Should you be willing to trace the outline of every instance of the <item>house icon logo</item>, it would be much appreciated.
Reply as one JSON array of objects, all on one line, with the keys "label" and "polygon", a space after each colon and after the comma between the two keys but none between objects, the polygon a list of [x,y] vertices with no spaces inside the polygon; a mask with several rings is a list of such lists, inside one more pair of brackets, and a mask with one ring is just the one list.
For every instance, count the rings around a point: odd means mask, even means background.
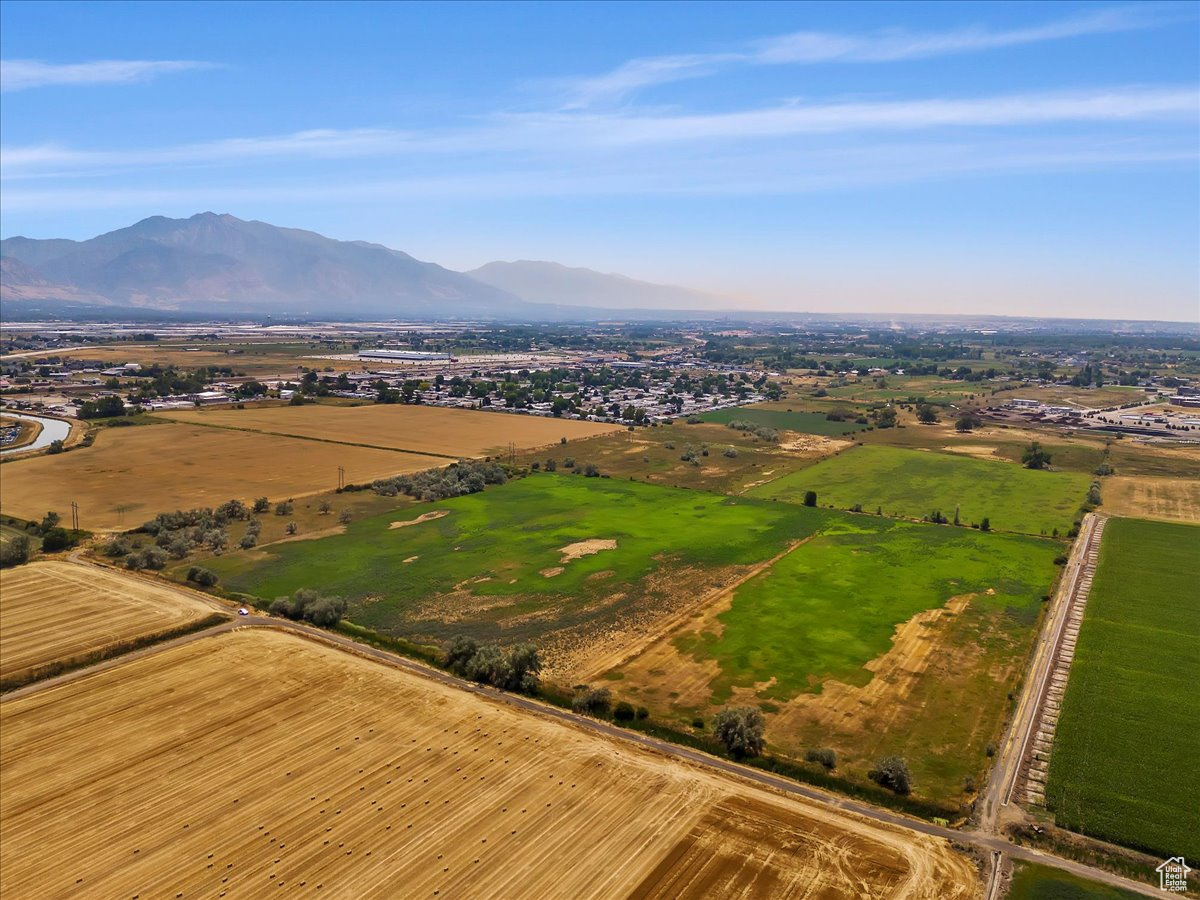
[{"label": "house icon logo", "polygon": [[1187,891],[1187,874],[1192,870],[1186,865],[1184,857],[1171,857],[1158,866],[1156,870],[1160,875],[1160,888],[1165,891],[1182,893]]}]

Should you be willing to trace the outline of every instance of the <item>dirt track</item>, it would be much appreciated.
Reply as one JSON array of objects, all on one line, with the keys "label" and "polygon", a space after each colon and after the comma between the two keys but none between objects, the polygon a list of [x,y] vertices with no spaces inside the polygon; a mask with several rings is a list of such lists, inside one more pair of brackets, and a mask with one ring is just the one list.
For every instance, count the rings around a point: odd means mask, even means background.
[{"label": "dirt track", "polygon": [[974,897],[979,890],[973,867],[943,842],[772,792],[652,752],[278,631],[252,629],[194,640],[0,703],[0,748],[6,763],[0,783],[0,892],[7,896],[143,896],[255,894],[281,887],[340,896],[562,896],[687,896]]}]

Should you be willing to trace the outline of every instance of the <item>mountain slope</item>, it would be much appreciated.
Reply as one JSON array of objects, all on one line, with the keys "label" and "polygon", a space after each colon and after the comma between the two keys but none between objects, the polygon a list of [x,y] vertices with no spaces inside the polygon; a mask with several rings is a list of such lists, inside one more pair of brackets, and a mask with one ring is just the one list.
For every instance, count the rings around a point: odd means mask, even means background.
[{"label": "mountain slope", "polygon": [[492,262],[465,274],[477,280],[504,290],[528,302],[613,309],[711,309],[729,302],[723,298],[679,287],[644,282],[616,274],[606,274],[584,268],[572,268],[551,262],[522,260],[513,262]]},{"label": "mountain slope", "polygon": [[[5,299],[52,299],[62,293],[53,286],[68,286],[79,296],[96,296],[118,305],[168,310],[242,311],[347,317],[393,317],[413,315],[497,316],[527,313],[528,308],[509,293],[442,267],[375,244],[337,241],[315,233],[203,212],[187,219],[152,217],[125,228],[82,242],[59,240],[39,241],[15,236],[0,243],[0,254],[25,265],[6,267],[0,274]],[[39,294],[37,280],[51,283]]]}]

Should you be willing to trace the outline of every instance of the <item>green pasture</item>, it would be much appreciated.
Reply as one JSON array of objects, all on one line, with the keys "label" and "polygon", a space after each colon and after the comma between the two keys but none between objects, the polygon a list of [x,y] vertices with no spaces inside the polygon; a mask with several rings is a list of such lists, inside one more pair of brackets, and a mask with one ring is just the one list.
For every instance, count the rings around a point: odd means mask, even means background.
[{"label": "green pasture", "polygon": [[1014,864],[1012,881],[1007,895],[1010,900],[1136,900],[1142,895],[1123,889],[1084,879],[1059,869],[1032,863],[1018,862]]},{"label": "green pasture", "polygon": [[980,780],[987,763],[985,745],[999,739],[1008,691],[1014,687],[1043,602],[1053,583],[1059,544],[1042,538],[984,533],[970,529],[928,525],[864,516],[832,516],[816,536],[736,591],[729,609],[718,616],[718,627],[676,638],[677,649],[701,662],[715,661],[720,673],[711,681],[711,705],[719,706],[750,689],[768,709],[806,693],[820,694],[829,680],[860,688],[878,676],[865,665],[891,650],[896,628],[924,611],[943,606],[952,596],[972,595],[964,611],[947,617],[929,639],[939,642],[925,672],[897,710],[892,702],[824,725],[794,718],[768,728],[771,740],[787,752],[800,756],[806,747],[827,746],[837,750],[841,774],[862,779],[877,757],[896,753],[908,760],[918,794],[941,801],[957,801],[968,777]]},{"label": "green pasture", "polygon": [[926,525],[865,516],[832,517],[813,539],[737,590],[730,609],[719,617],[722,632],[704,634],[688,649],[698,656],[717,659],[722,673],[713,683],[715,700],[722,703],[732,688],[775,680],[759,693],[764,699],[787,700],[804,691],[818,691],[827,678],[861,687],[873,676],[863,665],[888,651],[896,627],[921,611],[944,605],[951,597],[971,593],[976,606],[1003,610],[1023,626],[1032,625],[1054,575],[1053,559],[1061,550],[1056,543],[1032,537],[987,534],[970,529]]},{"label": "green pasture", "polygon": [[1082,473],[1028,470],[1013,464],[945,453],[916,451],[874,444],[851,449],[748,491],[749,496],[800,503],[808,490],[816,491],[818,505],[847,509],[859,504],[867,513],[880,509],[884,515],[919,519],[938,510],[952,522],[957,506],[961,523],[976,524],[987,517],[993,530],[1047,535],[1057,528],[1064,535],[1074,521],[1092,478]]},{"label": "green pasture", "polygon": [[700,416],[704,421],[724,424],[737,420],[749,422],[753,424],[772,428],[825,436],[839,436],[847,433],[866,429],[867,425],[857,424],[852,419],[840,421],[828,420],[825,413],[807,412],[792,412],[785,409],[773,409],[754,406],[721,409],[705,413]]},{"label": "green pasture", "polygon": [[1200,859],[1200,831],[1195,826],[1200,803],[1200,743],[1196,729],[1200,716],[1200,693],[1195,686],[1200,667],[1200,597],[1196,567],[1200,556],[1200,526],[1115,518],[1106,524],[1097,572],[1087,604],[1056,735],[1046,795],[1058,825],[1164,857],[1178,855]]},{"label": "green pasture", "polygon": [[[663,568],[682,566],[702,570],[761,562],[817,528],[828,514],[818,511],[628,481],[540,474],[472,495],[416,506],[350,523],[345,533],[313,540],[280,543],[246,553],[230,554],[210,561],[226,588],[268,599],[308,587],[351,599],[350,618],[356,623],[392,633],[439,639],[466,632],[481,638],[509,640],[532,638],[572,625],[595,625],[619,615],[622,607],[605,599],[620,594],[632,602],[659,589],[641,580]],[[617,541],[617,547],[563,563],[558,548],[592,539]],[[446,516],[399,528],[389,526],[438,510]],[[549,577],[543,574],[559,567],[564,571]]]}]

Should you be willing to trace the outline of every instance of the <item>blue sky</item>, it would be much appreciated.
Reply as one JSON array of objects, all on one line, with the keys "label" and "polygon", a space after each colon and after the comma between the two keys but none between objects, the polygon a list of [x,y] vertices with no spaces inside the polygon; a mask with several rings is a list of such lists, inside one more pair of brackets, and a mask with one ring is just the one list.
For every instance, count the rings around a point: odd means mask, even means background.
[{"label": "blue sky", "polygon": [[1200,316],[1200,7],[1193,3],[433,4],[54,3],[7,0],[0,7],[0,231],[6,236],[85,238],[153,215],[186,216],[205,209],[384,244],[462,270],[495,259],[547,259],[723,293],[747,309],[960,312],[1197,320]]}]

